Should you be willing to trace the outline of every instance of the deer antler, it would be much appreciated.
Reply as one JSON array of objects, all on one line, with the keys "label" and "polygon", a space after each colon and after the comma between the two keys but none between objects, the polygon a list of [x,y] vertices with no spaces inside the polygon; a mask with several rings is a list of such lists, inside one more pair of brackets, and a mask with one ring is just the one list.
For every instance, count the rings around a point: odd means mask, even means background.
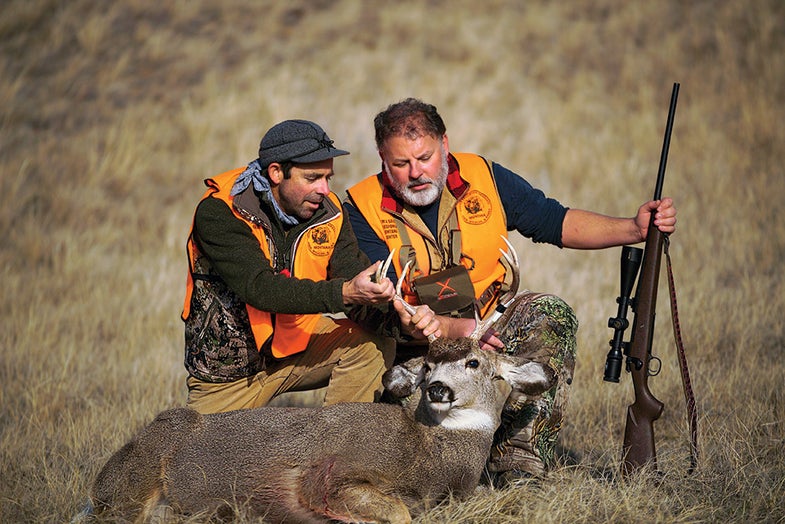
[{"label": "deer antler", "polygon": [[395,249],[392,249],[387,258],[377,269],[374,276],[375,277],[374,281],[378,283],[382,278],[386,276],[392,261],[394,253],[395,253]]},{"label": "deer antler", "polygon": [[520,272],[519,259],[517,253],[511,243],[507,239],[506,237],[502,236],[502,239],[508,247],[508,251],[506,252],[499,248],[499,250],[504,258],[510,265],[513,276],[511,284],[508,290],[499,298],[499,303],[504,305],[505,309],[509,305],[518,292],[520,284]]},{"label": "deer antler", "polygon": [[486,336],[488,331],[503,314],[517,295],[520,284],[520,272],[519,259],[516,251],[506,237],[502,236],[502,239],[508,247],[508,251],[498,248],[504,258],[511,267],[512,275],[512,280],[509,289],[500,296],[496,307],[492,314],[485,319],[481,322],[476,308],[475,311],[476,326],[470,337],[479,341]]},{"label": "deer antler", "polygon": [[[412,260],[408,260],[403,269],[397,281],[396,288],[395,299],[401,302],[401,303],[408,314],[413,315],[416,313],[416,308],[407,302],[402,296],[402,285],[407,276],[413,262]],[[395,251],[393,248],[384,263],[380,265],[376,272],[375,277],[376,282],[378,282],[386,275],[393,258]],[[427,336],[430,343],[438,338],[433,334]]]}]

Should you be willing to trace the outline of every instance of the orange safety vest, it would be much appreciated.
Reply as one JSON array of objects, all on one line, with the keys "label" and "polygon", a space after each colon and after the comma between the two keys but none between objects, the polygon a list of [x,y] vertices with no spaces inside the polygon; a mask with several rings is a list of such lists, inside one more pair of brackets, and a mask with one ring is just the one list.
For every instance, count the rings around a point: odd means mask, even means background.
[{"label": "orange safety vest", "polygon": [[[417,271],[409,277],[428,275],[457,263],[463,264],[469,271],[475,294],[482,306],[481,315],[487,314],[507,273],[505,267],[500,261],[500,249],[507,249],[502,237],[507,238],[506,217],[489,165],[481,156],[465,153],[453,153],[459,165],[459,178],[467,185],[456,195],[446,188],[442,192],[437,230],[439,235],[437,240],[418,215],[407,204],[399,211],[386,206],[383,197],[384,189],[380,180],[383,174],[365,179],[348,190],[351,200],[379,238],[385,242],[390,250],[395,249],[398,254],[393,260],[398,276],[409,258],[415,258]],[[406,285],[404,291],[407,302],[418,304],[417,298]]]},{"label": "orange safety vest", "polygon": [[[327,278],[327,268],[336,244],[337,238],[342,226],[343,216],[338,196],[331,192],[329,198],[335,209],[323,219],[311,225],[299,234],[293,245],[294,255],[289,269],[290,276],[302,279],[323,280]],[[305,349],[313,330],[321,315],[317,314],[286,314],[263,311],[246,304],[251,329],[258,349],[272,336],[271,352],[274,357],[281,358],[301,352]],[[266,257],[272,261],[271,247],[263,227],[241,215],[233,204],[235,196],[229,195],[235,180],[246,168],[237,168],[205,181],[208,188],[202,198],[218,198],[227,203],[236,217],[247,224],[259,242],[260,247]],[[193,272],[195,260],[200,254],[194,238],[192,225],[187,244],[189,268],[182,319],[186,320],[189,315],[194,285]]]}]

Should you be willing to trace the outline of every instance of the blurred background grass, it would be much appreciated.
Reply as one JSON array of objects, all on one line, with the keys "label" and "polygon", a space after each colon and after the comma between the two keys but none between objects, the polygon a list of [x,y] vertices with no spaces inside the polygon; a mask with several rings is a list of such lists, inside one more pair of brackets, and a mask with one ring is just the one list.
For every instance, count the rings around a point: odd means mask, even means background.
[{"label": "blurred background grass", "polygon": [[580,321],[578,369],[562,441],[579,463],[555,471],[548,480],[490,493],[428,512],[419,522],[620,521],[628,522],[785,521],[781,503],[785,480],[782,379],[785,230],[784,138],[785,102],[785,4],[778,1],[627,2],[604,0],[588,2],[291,0],[286,2],[7,0],[0,7],[0,347],[0,522],[65,521],[77,509],[101,463],[159,410],[185,402],[181,311],[186,269],[184,243],[203,179],[255,159],[259,138],[269,126],[288,117],[317,120],[350,156],[337,160],[334,187],[337,193],[380,167],[373,143],[372,117],[390,103],[412,95],[435,104],[445,118],[452,150],[478,152],[512,169],[569,206],[629,217],[652,194],[672,83],[681,83],[664,193],[677,199],[680,223],[672,245],[683,330],[699,406],[702,453],[700,471],[686,478],[687,428],[663,279],[655,353],[663,359],[663,372],[649,384],[667,407],[655,428],[662,481],[616,479],[625,406],[632,400],[628,378],[620,386],[603,383],[601,375],[618,288],[618,251],[568,252],[518,239],[525,287],[559,294],[575,307]]}]

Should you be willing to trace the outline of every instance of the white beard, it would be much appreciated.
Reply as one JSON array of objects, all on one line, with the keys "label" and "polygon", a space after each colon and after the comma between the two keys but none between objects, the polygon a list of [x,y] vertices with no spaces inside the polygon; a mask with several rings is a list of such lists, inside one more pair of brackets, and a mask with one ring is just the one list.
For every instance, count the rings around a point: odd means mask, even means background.
[{"label": "white beard", "polygon": [[[418,207],[429,205],[436,201],[439,197],[445,185],[449,169],[446,151],[442,145],[442,164],[438,175],[435,180],[423,176],[418,180],[406,183],[399,183],[389,175],[390,170],[386,162],[384,163],[387,178],[398,196],[406,203],[413,206]],[[410,188],[410,186],[422,185],[424,183],[429,184],[427,188],[415,191]]]}]

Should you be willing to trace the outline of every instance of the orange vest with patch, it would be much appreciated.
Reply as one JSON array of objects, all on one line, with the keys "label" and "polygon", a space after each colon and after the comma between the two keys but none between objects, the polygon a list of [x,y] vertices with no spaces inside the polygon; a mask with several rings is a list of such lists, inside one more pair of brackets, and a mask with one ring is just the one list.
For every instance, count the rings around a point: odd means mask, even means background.
[{"label": "orange vest with patch", "polygon": [[[286,314],[263,311],[246,304],[251,329],[258,349],[272,336],[271,352],[274,357],[281,358],[301,352],[305,349],[314,328],[321,316],[320,314]],[[294,244],[294,255],[289,270],[292,277],[303,279],[322,280],[327,279],[327,270],[343,220],[343,214],[339,213],[310,226],[300,233]],[[269,261],[273,261],[267,235],[262,227],[239,214],[233,205],[234,198],[230,193],[235,180],[246,169],[242,167],[224,173],[206,181],[208,188],[202,198],[218,198],[227,203],[236,217],[248,225],[256,238],[262,251]],[[200,254],[193,238],[193,225],[187,244],[189,263],[185,300],[182,316],[183,320],[187,319],[190,313],[191,298],[194,286],[192,272],[196,258]],[[332,191],[329,195],[330,200],[340,209],[340,201]]]},{"label": "orange vest with patch", "polygon": [[[498,249],[507,249],[502,237],[507,238],[506,216],[488,163],[481,156],[465,153],[452,153],[459,165],[460,176],[469,187],[456,197],[446,188],[442,191],[437,232],[439,238],[435,238],[415,212],[406,204],[401,212],[383,206],[383,188],[378,177],[368,177],[348,190],[351,200],[379,238],[385,242],[390,250],[395,249],[397,255],[392,259],[399,276],[408,258],[415,256],[417,270],[408,277],[414,278],[442,270],[454,263],[456,257],[468,269],[477,299],[490,290],[495,295],[504,280],[506,269],[499,259],[501,255]],[[451,224],[456,224],[460,232],[460,254],[450,252],[457,234],[450,232]],[[416,296],[404,286],[406,300],[413,304],[418,304]],[[482,316],[488,312],[494,300],[483,300]],[[399,232],[402,223],[409,239],[403,239]]]}]

